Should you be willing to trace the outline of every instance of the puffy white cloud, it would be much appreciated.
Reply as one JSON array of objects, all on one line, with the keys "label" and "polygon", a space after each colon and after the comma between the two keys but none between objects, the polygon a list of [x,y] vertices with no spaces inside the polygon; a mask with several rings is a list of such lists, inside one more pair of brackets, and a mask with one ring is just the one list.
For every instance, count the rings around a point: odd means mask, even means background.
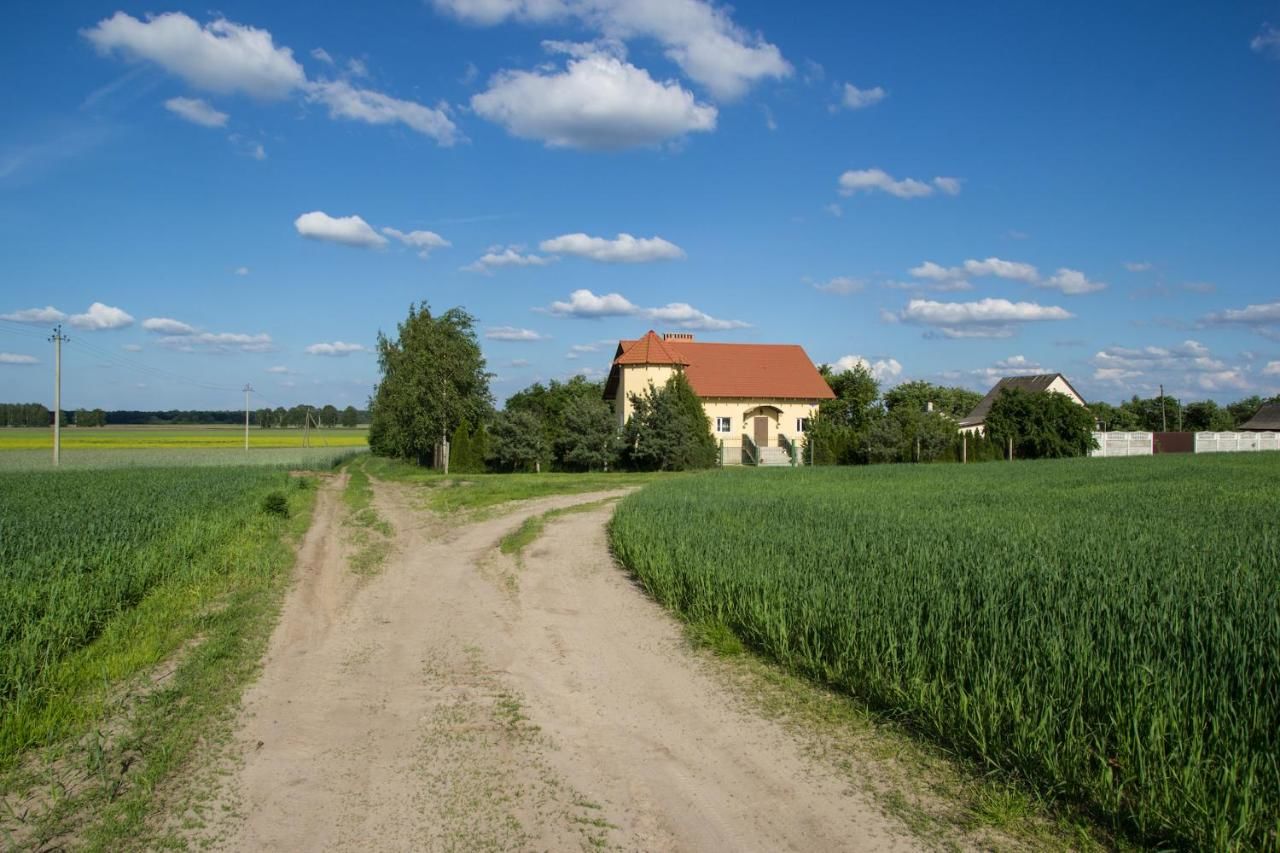
[{"label": "puffy white cloud", "polygon": [[394,228],[384,227],[381,232],[413,248],[417,249],[419,256],[424,259],[428,258],[431,251],[436,248],[444,248],[452,246],[450,242],[434,232],[425,230],[416,230],[406,233]]},{"label": "puffy white cloud", "polygon": [[1101,282],[1091,281],[1082,272],[1067,268],[1059,268],[1055,274],[1042,282],[1038,282],[1038,286],[1059,290],[1065,294],[1074,295],[1096,292],[1105,289],[1107,285]]},{"label": "puffy white cloud", "polygon": [[333,342],[316,343],[308,346],[304,349],[307,354],[314,355],[336,357],[344,357],[354,353],[367,352],[368,348],[360,344],[337,341]]},{"label": "puffy white cloud", "polygon": [[1235,324],[1251,326],[1257,326],[1280,325],[1280,301],[1268,303],[1251,304],[1242,309],[1229,309],[1207,315],[1203,321],[1212,324]]},{"label": "puffy white cloud", "polygon": [[1250,42],[1251,49],[1255,52],[1280,59],[1280,31],[1269,23],[1265,23],[1260,31]]},{"label": "puffy white cloud", "polygon": [[972,375],[985,384],[993,384],[1001,378],[1020,375],[1039,374],[1049,372],[1038,362],[1019,354],[997,361],[992,366],[969,371]]},{"label": "puffy white cloud", "polygon": [[42,325],[60,322],[68,319],[66,314],[51,306],[40,308],[25,309],[10,313],[0,315],[0,319],[15,322]]},{"label": "puffy white cloud", "polygon": [[544,266],[554,262],[555,258],[549,258],[532,254],[524,254],[518,246],[492,246],[479,259],[461,269],[465,271],[491,275],[495,269],[510,267],[535,266]]},{"label": "puffy white cloud", "polygon": [[836,276],[824,282],[814,282],[812,286],[816,289],[823,292],[842,295],[846,295],[862,291],[866,285],[866,280],[845,276]]},{"label": "puffy white cloud", "polygon": [[850,83],[845,83],[842,94],[841,105],[849,110],[859,110],[877,104],[887,96],[887,92],[880,86],[876,86],[870,89],[861,89]]},{"label": "puffy white cloud", "polygon": [[275,347],[271,335],[264,333],[253,334],[221,332],[204,332],[196,331],[189,334],[178,334],[161,337],[158,342],[161,346],[185,352],[193,352],[199,350],[209,350],[217,352],[230,352],[234,351],[260,353],[273,351]]},{"label": "puffy white cloud", "polygon": [[309,85],[307,98],[328,107],[330,117],[354,120],[377,125],[400,123],[435,140],[441,146],[451,146],[463,138],[457,127],[443,109],[427,107],[416,102],[398,99],[373,90],[357,88],[342,80],[332,81],[324,80]]},{"label": "puffy white cloud", "polygon": [[196,328],[186,323],[174,319],[160,317],[162,318],[149,318],[143,321],[142,325],[143,329],[160,334],[175,336],[190,335],[197,333]]},{"label": "puffy white cloud", "polygon": [[588,289],[578,289],[571,293],[568,301],[557,301],[552,303],[549,309],[551,313],[563,316],[582,317],[590,318],[616,316],[630,316],[638,313],[642,310],[617,292],[598,296]]},{"label": "puffy white cloud", "polygon": [[1280,361],[1269,361],[1261,371],[1263,375],[1270,376],[1280,376]]},{"label": "puffy white cloud", "polygon": [[622,316],[641,316],[654,321],[689,330],[720,331],[748,327],[747,322],[718,319],[684,302],[674,302],[660,307],[646,308],[639,306],[617,293],[598,295],[587,289],[580,289],[572,292],[568,300],[553,302],[547,310],[554,315],[581,318],[592,318]]},{"label": "puffy white cloud", "polygon": [[847,170],[838,177],[838,190],[842,196],[851,196],[860,192],[870,193],[877,191],[884,192],[897,197],[906,199],[930,196],[939,190],[950,195],[958,194],[961,188],[959,179],[951,177],[936,177],[930,183],[911,178],[897,180],[881,169],[875,168],[862,170]]},{"label": "puffy white cloud", "polygon": [[489,340],[516,342],[534,342],[546,340],[546,337],[533,330],[508,326],[492,327],[486,331],[484,337]]},{"label": "puffy white cloud", "polygon": [[1029,283],[1036,283],[1039,279],[1038,270],[1032,265],[1020,262],[1007,261],[993,256],[983,260],[968,259],[963,263],[964,272],[973,277],[983,277],[990,276]]},{"label": "puffy white cloud", "polygon": [[164,102],[165,108],[171,112],[190,122],[207,127],[222,127],[226,125],[230,115],[217,110],[204,100],[182,97],[173,97]]},{"label": "puffy white cloud", "polygon": [[109,306],[99,302],[93,302],[85,313],[78,314],[71,316],[70,323],[77,328],[88,330],[105,330],[122,328],[132,325],[134,318],[126,312],[117,307]]},{"label": "puffy white cloud", "polygon": [[673,81],[657,82],[647,72],[612,55],[600,52],[570,59],[565,70],[505,71],[494,76],[487,90],[472,97],[470,104],[477,114],[504,127],[509,133],[522,138],[538,140],[552,147],[570,147],[595,150],[614,150],[655,144],[693,132],[709,132],[716,127],[717,111],[714,106],[698,103],[692,94]]},{"label": "puffy white cloud", "polygon": [[959,178],[939,176],[934,178],[932,182],[937,189],[946,194],[954,196],[961,192],[961,186],[962,182]]},{"label": "puffy white cloud", "polygon": [[359,216],[332,217],[321,211],[313,211],[301,215],[293,222],[297,231],[304,238],[326,241],[359,248],[380,248],[388,243],[387,239],[376,233],[368,223]]},{"label": "puffy white cloud", "polygon": [[963,268],[947,268],[931,261],[924,261],[923,263],[908,270],[909,274],[914,277],[936,281],[947,281],[962,277],[964,273]]},{"label": "puffy white cloud", "polygon": [[865,368],[877,382],[888,382],[896,379],[902,374],[903,368],[900,362],[893,358],[879,359],[872,361],[859,355],[846,355],[836,360],[832,366],[836,372],[851,370],[859,366]]},{"label": "puffy white cloud", "polygon": [[241,92],[258,98],[281,98],[305,84],[305,74],[288,47],[276,47],[270,32],[219,18],[203,26],[183,13],[166,13],[139,20],[123,12],[114,15],[82,33],[103,54],[119,51],[129,58],[153,62],[198,88],[220,93]]},{"label": "puffy white cloud", "polygon": [[923,299],[912,299],[897,317],[900,321],[933,327],[944,336],[952,338],[1000,338],[1013,336],[1017,323],[1052,321],[1071,319],[1074,315],[1059,306],[1045,306],[1031,302],[1014,302],[1004,299],[987,298],[971,302],[941,302]]},{"label": "puffy white cloud", "polygon": [[1145,272],[1151,270],[1153,266],[1152,262],[1140,261],[1130,261],[1123,264],[1124,268],[1130,272]]},{"label": "puffy white cloud", "polygon": [[433,0],[436,9],[476,25],[492,25],[510,19],[534,23],[573,18],[605,36],[613,39],[652,38],[663,44],[667,57],[677,64],[688,77],[706,88],[719,99],[735,99],[760,79],[788,77],[792,70],[777,47],[736,25],[727,9],[702,0],[485,0]]},{"label": "puffy white cloud", "polygon": [[583,233],[572,233],[542,241],[539,247],[544,252],[577,256],[605,263],[642,263],[685,258],[685,253],[681,248],[660,237],[638,238],[626,233],[620,233],[612,240],[601,237],[593,237]]},{"label": "puffy white cloud", "polygon": [[1208,391],[1246,388],[1249,384],[1244,369],[1231,366],[1213,355],[1209,348],[1196,340],[1186,340],[1180,344],[1169,347],[1150,346],[1139,348],[1113,346],[1097,352],[1090,361],[1095,368],[1094,380],[1119,384],[1150,375],[1162,377],[1167,382],[1171,378],[1179,378],[1184,385]]},{"label": "puffy white cloud", "polygon": [[30,355],[5,352],[0,352],[0,365],[33,365],[38,363],[38,359]]}]

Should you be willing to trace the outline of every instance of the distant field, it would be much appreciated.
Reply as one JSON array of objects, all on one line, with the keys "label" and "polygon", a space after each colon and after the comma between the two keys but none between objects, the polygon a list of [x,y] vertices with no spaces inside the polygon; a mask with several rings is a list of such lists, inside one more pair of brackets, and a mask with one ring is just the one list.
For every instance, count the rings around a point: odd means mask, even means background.
[{"label": "distant field", "polygon": [[1275,849],[1280,821],[1280,595],[1280,452],[1000,464],[723,472],[651,485],[621,502],[610,530],[615,552],[657,598],[695,622],[727,627],[755,650],[850,693],[994,768],[1001,768],[1044,792],[1072,800],[1146,840],[1186,849]]},{"label": "distant field", "polygon": [[[82,428],[69,427],[62,430],[62,450],[82,449],[243,448],[243,427],[162,427],[130,426],[126,427]],[[25,428],[0,428],[0,452],[21,450],[52,449],[53,429]],[[367,447],[367,430],[362,428],[334,428],[309,431],[311,447]],[[299,448],[304,446],[304,432],[299,429],[266,429],[250,428],[250,448]]]}]

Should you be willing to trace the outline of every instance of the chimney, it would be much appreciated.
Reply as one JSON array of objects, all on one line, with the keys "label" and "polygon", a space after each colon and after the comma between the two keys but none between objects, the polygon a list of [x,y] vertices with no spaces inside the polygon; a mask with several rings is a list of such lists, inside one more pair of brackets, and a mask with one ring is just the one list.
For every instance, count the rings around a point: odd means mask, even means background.
[{"label": "chimney", "polygon": [[695,339],[692,333],[684,332],[668,332],[663,334],[663,341],[676,341],[691,342]]}]

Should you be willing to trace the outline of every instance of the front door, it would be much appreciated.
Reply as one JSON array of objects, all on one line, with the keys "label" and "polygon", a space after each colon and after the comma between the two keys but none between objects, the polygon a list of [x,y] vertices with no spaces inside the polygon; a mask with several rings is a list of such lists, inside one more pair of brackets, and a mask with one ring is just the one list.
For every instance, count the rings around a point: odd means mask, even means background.
[{"label": "front door", "polygon": [[768,447],[768,423],[769,419],[766,417],[756,417],[754,420],[754,441],[758,447]]}]

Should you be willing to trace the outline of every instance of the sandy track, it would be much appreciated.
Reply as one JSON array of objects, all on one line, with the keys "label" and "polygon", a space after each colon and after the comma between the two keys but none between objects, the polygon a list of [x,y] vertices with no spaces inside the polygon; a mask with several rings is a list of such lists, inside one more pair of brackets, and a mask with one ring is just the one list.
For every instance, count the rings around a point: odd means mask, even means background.
[{"label": "sandy track", "polygon": [[210,834],[226,849],[322,850],[327,849],[434,850],[619,848],[633,850],[886,850],[916,846],[895,824],[827,769],[809,761],[782,728],[744,712],[688,653],[677,625],[614,566],[605,543],[608,506],[554,520],[520,565],[497,552],[497,541],[531,515],[608,496],[593,493],[529,502],[510,515],[452,527],[414,507],[411,489],[377,483],[377,507],[395,528],[395,548],[381,574],[361,580],[348,570],[337,492],[325,490],[261,677],[247,693],[238,744],[243,760],[225,784],[228,818]]}]

